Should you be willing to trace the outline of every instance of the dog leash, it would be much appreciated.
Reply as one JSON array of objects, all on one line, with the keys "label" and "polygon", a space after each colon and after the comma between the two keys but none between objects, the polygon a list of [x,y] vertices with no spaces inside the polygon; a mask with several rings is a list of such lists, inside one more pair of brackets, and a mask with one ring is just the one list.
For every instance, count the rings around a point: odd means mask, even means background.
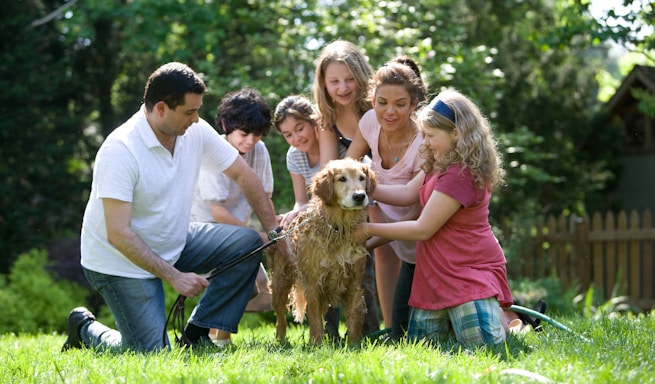
[{"label": "dog leash", "polygon": [[[179,295],[170,310],[166,322],[162,337],[163,345],[166,345],[167,337],[167,331],[169,322],[173,319],[173,330],[176,342],[187,346],[192,344],[184,330],[185,322],[184,313],[186,296]],[[268,232],[267,235],[269,241],[226,265],[220,269],[214,268],[206,278],[210,280],[227,271],[261,251],[276,243],[277,241],[289,236],[289,235],[308,222],[308,220],[303,220],[302,222],[286,231],[282,232],[282,228],[278,227]]]},{"label": "dog leash", "polygon": [[[180,294],[177,298],[168,314],[164,330],[162,337],[163,345],[166,345],[167,337],[167,330],[169,322],[173,319],[173,330],[176,342],[187,346],[192,344],[184,330],[185,321],[184,314],[186,296]],[[257,253],[274,244],[279,240],[289,235],[287,233],[279,235],[282,230],[280,226],[267,233],[269,241],[226,265],[220,269],[214,268],[206,278],[210,280],[248,259]],[[180,334],[178,336],[178,330]]]}]

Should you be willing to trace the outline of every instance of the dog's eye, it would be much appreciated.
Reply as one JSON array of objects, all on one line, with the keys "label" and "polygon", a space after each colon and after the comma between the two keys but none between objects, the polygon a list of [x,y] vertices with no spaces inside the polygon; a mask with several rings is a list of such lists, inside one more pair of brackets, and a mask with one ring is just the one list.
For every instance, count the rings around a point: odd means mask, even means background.
[{"label": "dog's eye", "polygon": [[359,177],[359,181],[365,181],[365,179],[366,179],[364,175],[360,175]]},{"label": "dog's eye", "polygon": [[344,176],[340,176],[337,180],[340,182],[346,182],[347,180],[348,179]]}]

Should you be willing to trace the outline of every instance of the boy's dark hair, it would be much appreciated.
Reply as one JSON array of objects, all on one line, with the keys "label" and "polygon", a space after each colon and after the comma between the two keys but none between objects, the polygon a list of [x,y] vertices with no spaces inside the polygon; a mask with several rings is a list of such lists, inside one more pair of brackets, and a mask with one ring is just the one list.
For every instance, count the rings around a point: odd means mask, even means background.
[{"label": "boy's dark hair", "polygon": [[229,134],[235,130],[238,129],[248,134],[252,133],[256,135],[266,136],[271,126],[271,111],[262,96],[255,90],[251,88],[245,88],[238,91],[232,92],[224,96],[218,108],[215,120],[216,128],[220,133]]},{"label": "boy's dark hair", "polygon": [[203,94],[207,89],[202,79],[189,67],[185,64],[177,62],[171,62],[161,66],[150,75],[145,87],[143,100],[147,111],[151,112],[155,104],[163,100],[169,108],[174,109],[185,103],[185,95],[188,93]]}]

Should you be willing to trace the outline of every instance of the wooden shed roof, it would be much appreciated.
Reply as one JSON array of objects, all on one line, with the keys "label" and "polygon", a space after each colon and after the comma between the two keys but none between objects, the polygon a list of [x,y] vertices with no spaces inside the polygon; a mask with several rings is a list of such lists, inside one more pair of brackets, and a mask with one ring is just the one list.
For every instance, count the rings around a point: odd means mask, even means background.
[{"label": "wooden shed roof", "polygon": [[637,88],[645,89],[655,94],[655,67],[639,65],[635,65],[631,72],[626,77],[611,99],[607,102],[606,106],[609,110],[611,114],[623,115],[628,110],[638,102],[632,95],[630,89]]}]

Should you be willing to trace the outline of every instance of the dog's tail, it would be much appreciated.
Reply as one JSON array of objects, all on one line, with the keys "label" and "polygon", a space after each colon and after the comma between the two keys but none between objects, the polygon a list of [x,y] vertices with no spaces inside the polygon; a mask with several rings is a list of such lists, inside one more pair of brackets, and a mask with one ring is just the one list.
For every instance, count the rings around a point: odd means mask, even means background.
[{"label": "dog's tail", "polygon": [[300,323],[304,321],[306,313],[307,306],[307,302],[304,290],[298,284],[294,284],[291,290],[290,295],[290,300],[294,317],[294,321]]}]

